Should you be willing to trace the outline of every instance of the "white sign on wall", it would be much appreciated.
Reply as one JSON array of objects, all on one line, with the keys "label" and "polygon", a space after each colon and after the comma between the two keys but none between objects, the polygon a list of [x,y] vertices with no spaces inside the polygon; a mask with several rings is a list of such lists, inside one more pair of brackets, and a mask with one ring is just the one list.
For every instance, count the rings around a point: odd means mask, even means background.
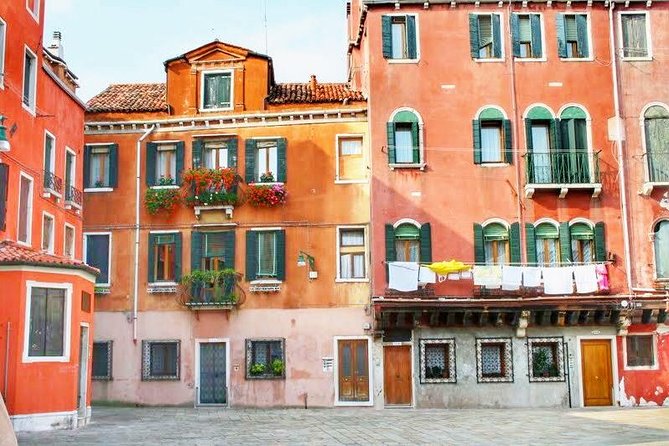
[{"label": "white sign on wall", "polygon": [[322,364],[323,372],[331,372],[333,371],[334,363],[334,358],[330,357],[322,357]]}]

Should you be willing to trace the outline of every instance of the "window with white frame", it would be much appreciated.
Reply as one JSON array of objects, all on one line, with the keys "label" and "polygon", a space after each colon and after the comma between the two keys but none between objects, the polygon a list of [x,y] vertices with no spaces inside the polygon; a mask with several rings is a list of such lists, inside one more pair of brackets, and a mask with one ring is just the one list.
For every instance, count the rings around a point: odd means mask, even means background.
[{"label": "window with white frame", "polygon": [[65,223],[64,230],[64,240],[63,255],[73,260],[75,256],[75,227]]},{"label": "window with white frame", "polygon": [[587,14],[559,14],[557,24],[558,49],[559,57],[568,59],[583,58],[589,58],[590,54],[590,42],[588,26],[589,18]]},{"label": "window with white frame", "polygon": [[647,12],[630,12],[620,14],[620,27],[623,58],[633,59],[638,58],[645,58],[650,57],[650,27]]},{"label": "window with white frame", "polygon": [[360,180],[366,178],[365,167],[363,160],[363,140],[362,136],[339,136],[338,141],[337,180]]},{"label": "window with white frame", "polygon": [[203,155],[204,163],[204,167],[211,169],[219,169],[231,167],[229,164],[229,154],[228,143],[225,139],[218,141],[208,141],[204,143]]},{"label": "window with white frame", "polygon": [[87,163],[88,172],[86,188],[102,188],[111,187],[110,179],[111,159],[111,146],[91,146],[87,148]]},{"label": "window with white frame", "polygon": [[55,225],[54,218],[51,214],[43,213],[42,228],[42,234],[41,249],[50,253],[54,253],[54,229]]},{"label": "window with white frame", "polygon": [[339,279],[366,279],[366,274],[365,262],[366,257],[365,238],[365,232],[364,228],[339,228],[339,240],[338,244],[339,256]]},{"label": "window with white frame", "polygon": [[469,14],[470,41],[471,58],[482,60],[489,59],[499,59],[502,57],[501,18],[500,14],[493,13],[491,14]]},{"label": "window with white frame", "polygon": [[233,75],[232,71],[227,71],[223,72],[202,72],[202,86],[201,109],[209,111],[232,109],[233,96]]},{"label": "window with white frame", "polygon": [[555,266],[559,265],[560,261],[559,231],[557,226],[551,223],[545,222],[537,225],[535,228],[536,260],[540,266]]},{"label": "window with white frame", "polygon": [[277,257],[276,252],[277,232],[273,231],[260,231],[257,233],[258,243],[257,247],[258,251],[258,262],[257,277],[275,277],[277,273]]},{"label": "window with white frame", "polygon": [[655,336],[652,334],[639,334],[637,335],[629,335],[625,337],[625,343],[626,361],[625,368],[637,368],[635,367],[651,368],[656,366],[655,359]]},{"label": "window with white frame", "polygon": [[643,130],[645,142],[645,156],[647,161],[648,173],[648,180],[651,182],[669,182],[669,108],[662,105],[652,105],[645,110],[643,118]]},{"label": "window with white frame", "polygon": [[43,168],[45,177],[45,188],[48,188],[47,183],[48,185],[49,178],[46,178],[55,174],[55,139],[53,135],[48,132],[45,132],[44,145],[44,164]]},{"label": "window with white frame", "polygon": [[415,15],[386,15],[382,17],[382,29],[383,55],[385,59],[403,60],[413,60],[418,58],[418,41]]},{"label": "window with white frame", "polygon": [[654,227],[653,237],[655,260],[656,279],[669,279],[669,220],[659,220]]},{"label": "window with white frame", "polygon": [[66,160],[65,165],[65,189],[66,199],[71,199],[72,194],[71,189],[75,187],[76,161],[76,157],[75,153],[68,149],[67,149],[65,153]]},{"label": "window with white frame", "polygon": [[540,59],[543,55],[541,18],[541,14],[517,14],[513,13],[511,17],[511,24],[513,51],[515,57],[523,59]]},{"label": "window with white frame", "polygon": [[6,22],[0,17],[0,88],[4,88],[5,66],[6,39]]},{"label": "window with white frame", "polygon": [[30,292],[29,327],[27,357],[57,357],[64,356],[66,347],[65,345],[66,333],[67,296],[68,290],[63,288],[37,287],[29,287]]},{"label": "window with white frame", "polygon": [[96,278],[96,285],[106,286],[110,284],[111,241],[111,233],[88,233],[84,235],[84,262],[89,265],[101,270],[99,274]]},{"label": "window with white frame", "polygon": [[35,19],[39,21],[40,5],[40,0],[26,0],[26,7],[31,14],[32,14]]},{"label": "window with white frame", "polygon": [[25,49],[24,60],[23,87],[22,96],[23,104],[32,111],[35,111],[36,101],[36,91],[37,69],[37,58],[35,54],[27,48]]},{"label": "window with white frame", "polygon": [[176,340],[168,340],[166,341],[142,341],[143,360],[142,375],[142,380],[180,380],[180,341]]},{"label": "window with white frame", "polygon": [[173,144],[158,144],[156,151],[156,165],[155,169],[156,175],[156,185],[172,184],[176,184],[176,173],[177,147]]},{"label": "window with white frame", "polygon": [[256,181],[265,182],[272,182],[277,179],[278,165],[278,148],[277,141],[257,141],[256,164],[257,168],[256,177]]},{"label": "window with white frame", "polygon": [[33,180],[25,175],[20,175],[19,200],[19,206],[17,232],[17,237],[18,241],[27,244],[31,244],[33,196]]}]

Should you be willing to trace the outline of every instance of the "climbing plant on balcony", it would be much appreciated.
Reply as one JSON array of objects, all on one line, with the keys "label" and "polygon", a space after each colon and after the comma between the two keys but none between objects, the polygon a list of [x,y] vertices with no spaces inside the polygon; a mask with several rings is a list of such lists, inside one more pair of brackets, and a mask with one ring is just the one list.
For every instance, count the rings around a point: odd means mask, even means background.
[{"label": "climbing plant on balcony", "polygon": [[287,192],[284,184],[274,184],[270,185],[254,184],[248,187],[246,195],[247,201],[252,205],[258,207],[272,207],[282,205],[286,203],[287,196]]},{"label": "climbing plant on balcony", "polygon": [[[170,213],[181,203],[181,197],[179,189],[175,188],[148,188],[146,191],[144,200],[146,208],[150,215],[154,215],[162,211]],[[167,177],[160,177],[158,186],[167,186],[174,185],[174,179]]]},{"label": "climbing plant on balcony", "polygon": [[186,204],[191,206],[210,205],[236,205],[238,200],[237,191],[237,187],[241,179],[235,169],[229,168],[212,169],[200,168],[185,171],[183,175],[184,192]]},{"label": "climbing plant on balcony", "polygon": [[184,292],[188,295],[184,303],[189,304],[232,304],[236,303],[238,299],[236,293],[236,284],[241,275],[233,269],[224,269],[222,270],[194,270],[183,276],[180,281]]}]

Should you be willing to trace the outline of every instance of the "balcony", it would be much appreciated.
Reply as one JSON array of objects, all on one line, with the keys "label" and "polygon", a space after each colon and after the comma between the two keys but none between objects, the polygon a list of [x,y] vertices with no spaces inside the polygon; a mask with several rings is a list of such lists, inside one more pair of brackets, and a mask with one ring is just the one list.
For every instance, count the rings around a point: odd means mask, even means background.
[{"label": "balcony", "polygon": [[645,159],[647,157],[648,179],[644,184],[642,188],[642,194],[648,197],[655,187],[669,187],[669,151],[658,151],[652,153],[648,152],[644,154]]},{"label": "balcony", "polygon": [[245,294],[239,285],[242,275],[230,269],[219,271],[204,271],[196,270],[183,277],[178,290],[181,303],[188,308],[195,311],[200,310],[231,310],[245,301]]},{"label": "balcony", "polygon": [[44,178],[44,183],[43,185],[44,189],[43,196],[48,199],[52,194],[58,198],[62,197],[63,187],[63,180],[52,172],[46,170],[43,172]]},{"label": "balcony", "polygon": [[83,195],[82,191],[78,189],[71,185],[66,185],[65,192],[65,205],[66,209],[70,209],[74,208],[81,211],[83,199]]},{"label": "balcony", "polygon": [[[202,169],[191,169],[183,174],[184,188],[186,192],[185,203],[193,208],[196,219],[200,220],[203,212],[209,211],[213,217],[204,222],[209,223],[224,221],[233,217],[233,210],[238,201],[238,184],[241,179],[235,170],[230,168],[220,169]],[[223,220],[217,217],[223,214]]]},{"label": "balcony", "polygon": [[560,151],[548,153],[528,153],[524,154],[527,184],[525,186],[525,196],[531,199],[537,190],[559,190],[559,198],[564,198],[570,189],[575,190],[592,190],[592,196],[597,197],[601,193],[602,185],[600,181],[599,152],[592,153],[588,151]]}]

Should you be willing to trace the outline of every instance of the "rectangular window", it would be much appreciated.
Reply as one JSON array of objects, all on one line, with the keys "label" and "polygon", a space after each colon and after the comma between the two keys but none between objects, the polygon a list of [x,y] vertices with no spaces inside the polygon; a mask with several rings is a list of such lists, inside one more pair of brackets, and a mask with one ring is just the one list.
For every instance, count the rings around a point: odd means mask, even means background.
[{"label": "rectangular window", "polygon": [[40,6],[40,0],[26,0],[26,7],[36,20],[39,20]]},{"label": "rectangular window", "polygon": [[563,339],[559,337],[554,337],[550,338],[528,338],[529,382],[553,382],[565,380],[564,367]]},{"label": "rectangular window", "polygon": [[228,72],[204,72],[202,75],[202,109],[211,111],[216,110],[232,109],[232,71]]},{"label": "rectangular window", "polygon": [[511,346],[511,338],[486,338],[486,339],[476,339],[477,367],[478,382],[513,382],[513,370]]},{"label": "rectangular window", "polygon": [[456,383],[455,349],[455,339],[420,339],[420,363],[421,383]]},{"label": "rectangular window", "polygon": [[5,66],[6,39],[6,24],[0,17],[0,88],[4,88]]},{"label": "rectangular window", "polygon": [[55,139],[49,132],[45,133],[44,150],[44,167],[45,177],[47,173],[51,174],[55,173]]},{"label": "rectangular window", "polygon": [[260,339],[256,340],[250,339],[246,339],[246,379],[285,379],[285,343],[284,339]]},{"label": "rectangular window", "polygon": [[277,273],[277,266],[276,245],[277,233],[273,231],[261,231],[257,233],[258,245],[258,262],[257,277],[276,277]]},{"label": "rectangular window", "polygon": [[590,54],[590,43],[588,25],[588,18],[587,14],[559,14],[557,18],[558,22],[558,27],[557,31],[558,37],[558,50],[560,58],[588,58]]},{"label": "rectangular window", "polygon": [[404,59],[408,58],[407,50],[406,27],[406,17],[393,17],[391,29],[392,35],[392,59]]},{"label": "rectangular window", "polygon": [[400,15],[382,16],[382,29],[383,55],[385,59],[402,60],[416,60],[418,57],[418,42],[415,15],[408,15],[402,16]]},{"label": "rectangular window", "polygon": [[85,248],[84,255],[84,262],[89,265],[94,267],[100,270],[100,274],[96,278],[96,285],[110,285],[111,233],[93,234],[84,234],[84,244]]},{"label": "rectangular window", "polygon": [[413,131],[411,123],[397,123],[395,126],[395,162],[399,164],[404,163],[413,163],[414,159],[413,152],[414,154]]},{"label": "rectangular window", "polygon": [[142,380],[180,380],[180,341],[171,341],[142,341],[143,359]]},{"label": "rectangular window", "polygon": [[31,244],[31,234],[33,199],[33,180],[23,175],[21,175],[20,180],[19,202],[18,223],[17,233],[18,241],[27,244]]},{"label": "rectangular window", "polygon": [[650,36],[648,19],[648,15],[644,12],[638,13],[620,13],[621,29],[621,36],[623,53],[623,57],[632,59],[637,58],[645,58],[650,57]]},{"label": "rectangular window", "polygon": [[166,234],[162,235],[156,235],[155,239],[155,243],[153,247],[154,253],[154,262],[153,269],[154,273],[153,277],[155,282],[172,282],[176,281],[176,272],[175,268],[176,264],[176,238],[175,234]]},{"label": "rectangular window", "polygon": [[366,178],[365,167],[363,161],[363,138],[357,136],[353,137],[338,137],[338,155],[337,180],[358,180]]},{"label": "rectangular window", "polygon": [[6,231],[6,226],[7,204],[9,182],[9,165],[6,163],[0,163],[0,231]]},{"label": "rectangular window", "polygon": [[156,172],[157,185],[167,185],[176,184],[176,175],[177,147],[173,144],[162,144],[157,147],[155,172]]},{"label": "rectangular window", "polygon": [[[202,249],[201,268],[205,271],[219,271],[228,268],[232,268],[233,265],[225,265],[226,253],[226,246],[225,241],[229,232],[211,232],[211,233],[202,233]],[[231,247],[227,247],[227,249],[234,249]]]},{"label": "rectangular window", "polygon": [[339,279],[366,279],[366,270],[365,265],[366,261],[365,238],[365,232],[363,228],[347,229],[339,229]]},{"label": "rectangular window", "polygon": [[54,253],[54,227],[55,223],[54,221],[54,217],[48,214],[44,213],[43,216],[41,249],[49,253]]},{"label": "rectangular window", "polygon": [[272,182],[278,179],[278,145],[276,141],[257,141],[256,162],[256,181],[263,182]]},{"label": "rectangular window", "polygon": [[37,357],[64,356],[64,351],[66,298],[64,289],[33,287],[31,291],[30,302],[30,323],[28,357]]},{"label": "rectangular window", "polygon": [[36,89],[37,67],[37,56],[26,48],[24,58],[23,89],[23,104],[32,111],[35,111]]},{"label": "rectangular window", "polygon": [[108,341],[104,342],[93,342],[92,369],[92,380],[112,380],[112,353],[113,341]]},{"label": "rectangular window", "polygon": [[502,121],[481,121],[481,163],[496,163],[503,162],[503,146],[504,148],[503,138]]},{"label": "rectangular window", "polygon": [[65,154],[66,158],[65,169],[65,178],[66,196],[70,193],[69,189],[75,187],[76,160],[76,155],[72,152],[70,150],[66,150]]},{"label": "rectangular window", "polygon": [[93,146],[89,148],[88,169],[88,180],[85,187],[90,188],[102,188],[111,187],[110,182],[110,173],[111,163],[110,161],[111,155],[109,146]]},{"label": "rectangular window", "polygon": [[513,14],[511,23],[512,31],[514,56],[523,59],[537,59],[543,57],[542,42],[541,16],[538,14]]},{"label": "rectangular window", "polygon": [[471,58],[480,60],[493,59],[498,59],[502,58],[501,21],[501,16],[498,14],[469,14],[470,42]]},{"label": "rectangular window", "polygon": [[228,162],[229,158],[228,141],[209,141],[204,143],[204,167],[211,169],[219,169],[231,167]]},{"label": "rectangular window", "polygon": [[626,336],[625,340],[626,356],[626,368],[639,367],[655,367],[655,340],[653,334],[648,335],[638,335]]},{"label": "rectangular window", "polygon": [[492,15],[479,15],[478,18],[479,44],[480,44],[479,51],[479,58],[484,59],[493,57],[493,42],[492,19]]}]

